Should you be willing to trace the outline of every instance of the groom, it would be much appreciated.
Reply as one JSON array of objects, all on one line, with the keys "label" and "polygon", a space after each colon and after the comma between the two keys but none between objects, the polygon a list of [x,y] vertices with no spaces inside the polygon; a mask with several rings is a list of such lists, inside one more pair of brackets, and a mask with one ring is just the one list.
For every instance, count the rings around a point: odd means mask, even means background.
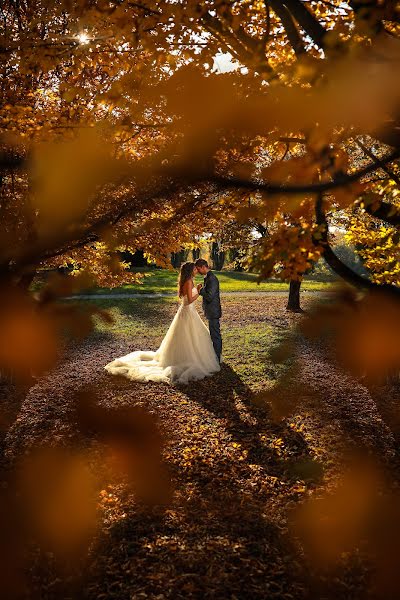
[{"label": "groom", "polygon": [[220,330],[220,324],[219,320],[222,314],[220,300],[219,283],[218,279],[210,269],[206,260],[198,258],[195,262],[195,266],[200,274],[204,275],[204,284],[197,284],[198,293],[203,296],[203,311],[209,323],[209,330],[215,352],[220,363],[221,360],[222,340]]}]

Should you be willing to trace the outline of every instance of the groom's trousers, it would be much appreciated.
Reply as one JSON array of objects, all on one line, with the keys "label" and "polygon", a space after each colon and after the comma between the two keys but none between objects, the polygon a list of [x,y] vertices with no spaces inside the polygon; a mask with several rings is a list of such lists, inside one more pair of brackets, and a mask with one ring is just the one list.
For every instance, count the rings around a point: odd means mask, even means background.
[{"label": "groom's trousers", "polygon": [[220,361],[222,350],[222,340],[220,330],[220,319],[209,319],[209,329],[214,349],[219,361]]}]

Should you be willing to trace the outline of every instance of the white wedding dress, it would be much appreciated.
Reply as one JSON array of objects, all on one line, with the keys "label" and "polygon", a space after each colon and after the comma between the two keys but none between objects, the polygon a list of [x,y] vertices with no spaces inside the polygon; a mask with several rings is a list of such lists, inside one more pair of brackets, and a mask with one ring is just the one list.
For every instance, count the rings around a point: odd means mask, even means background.
[{"label": "white wedding dress", "polygon": [[[132,380],[145,382],[149,381],[184,384],[194,380],[199,380],[220,370],[220,365],[214,350],[209,332],[195,308],[195,302],[189,304],[186,294],[182,299],[178,310],[157,352],[147,351],[136,351],[114,360],[104,367],[110,374],[124,376]],[[193,288],[192,294],[198,296],[197,288]]]}]

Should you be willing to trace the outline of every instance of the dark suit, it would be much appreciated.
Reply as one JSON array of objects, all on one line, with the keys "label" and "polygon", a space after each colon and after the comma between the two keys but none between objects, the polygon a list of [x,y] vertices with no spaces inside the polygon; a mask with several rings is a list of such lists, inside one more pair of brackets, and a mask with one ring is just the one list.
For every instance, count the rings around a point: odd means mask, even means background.
[{"label": "dark suit", "polygon": [[219,361],[221,357],[222,345],[222,340],[220,330],[220,324],[219,320],[222,314],[220,300],[219,282],[213,271],[208,271],[208,272],[204,279],[204,285],[200,292],[203,299],[203,311],[209,323],[209,329],[214,349]]}]

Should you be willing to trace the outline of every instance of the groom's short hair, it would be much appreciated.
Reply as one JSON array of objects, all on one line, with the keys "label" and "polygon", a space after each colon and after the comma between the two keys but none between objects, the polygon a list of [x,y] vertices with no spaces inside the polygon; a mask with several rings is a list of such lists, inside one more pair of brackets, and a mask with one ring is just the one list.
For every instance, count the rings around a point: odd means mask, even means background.
[{"label": "groom's short hair", "polygon": [[195,266],[200,268],[205,267],[209,268],[208,262],[204,259],[203,259],[200,258],[195,261]]}]

